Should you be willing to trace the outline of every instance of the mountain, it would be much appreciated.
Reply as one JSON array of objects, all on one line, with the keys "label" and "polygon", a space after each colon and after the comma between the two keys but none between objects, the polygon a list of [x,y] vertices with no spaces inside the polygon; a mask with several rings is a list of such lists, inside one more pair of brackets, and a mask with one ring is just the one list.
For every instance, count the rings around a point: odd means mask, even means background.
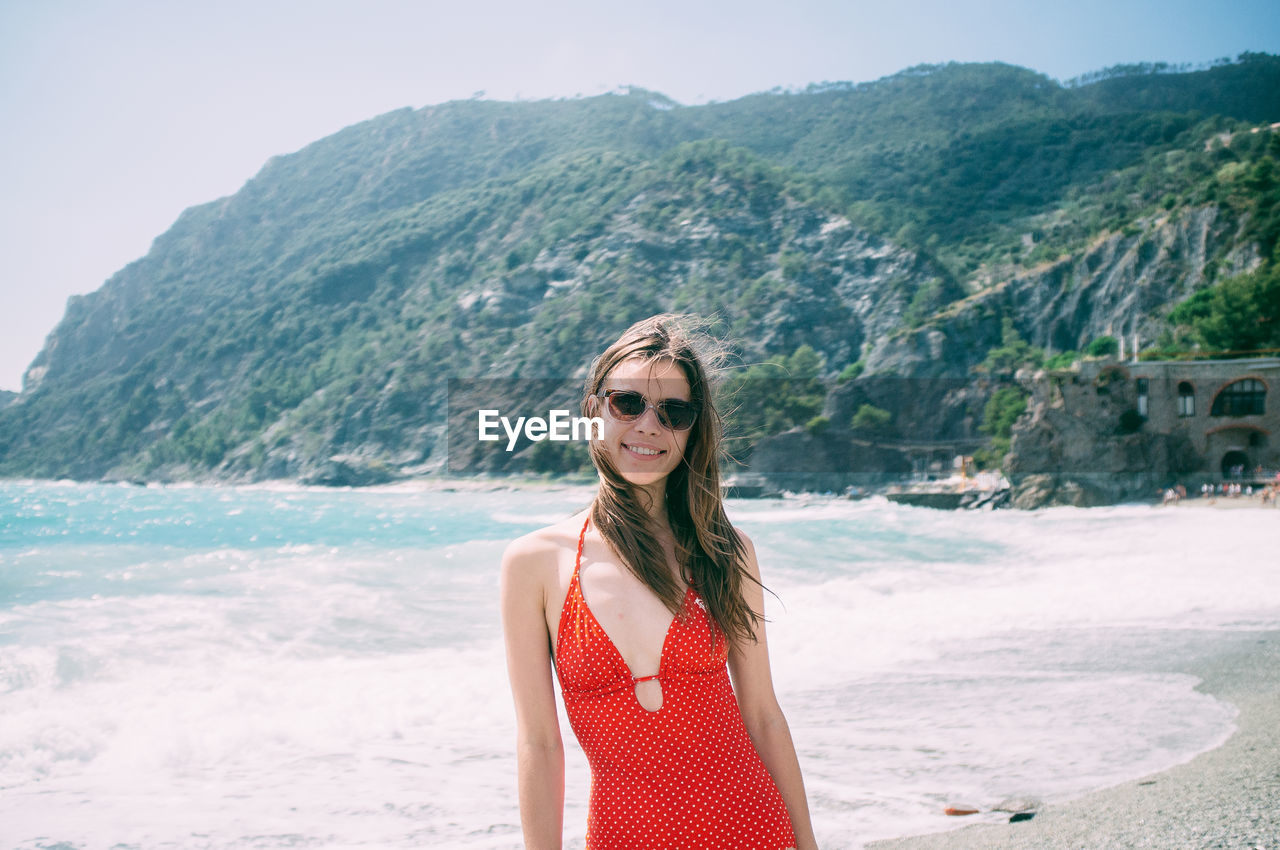
[{"label": "mountain", "polygon": [[[744,366],[729,384],[746,398],[741,375],[775,383],[753,420],[746,410],[733,425],[742,461],[769,434],[835,417],[837,436],[846,426],[845,397],[888,411],[903,441],[988,442],[981,409],[1000,379],[983,365],[1014,337],[1049,353],[1082,349],[1100,335],[1137,333],[1150,343],[1173,330],[1166,315],[1179,301],[1270,260],[1277,232],[1266,163],[1277,158],[1270,123],[1280,119],[1280,58],[1249,53],[1234,62],[1198,71],[1115,68],[1086,83],[1064,85],[1029,70],[996,64],[921,66],[866,85],[830,84],[690,108],[643,89],[589,99],[510,103],[467,101],[388,113],[271,160],[234,196],[189,209],[140,257],[90,295],[74,298],[27,373],[22,394],[0,409],[0,474],[45,477],[251,480],[284,477],[332,483],[367,483],[419,472],[573,468],[583,456],[523,442],[518,453],[479,451],[449,402],[501,385],[502,400],[534,409],[575,406],[574,381],[603,346],[634,320],[667,309],[713,316]],[[939,415],[907,415],[906,397],[886,377],[952,382],[926,396]]]}]

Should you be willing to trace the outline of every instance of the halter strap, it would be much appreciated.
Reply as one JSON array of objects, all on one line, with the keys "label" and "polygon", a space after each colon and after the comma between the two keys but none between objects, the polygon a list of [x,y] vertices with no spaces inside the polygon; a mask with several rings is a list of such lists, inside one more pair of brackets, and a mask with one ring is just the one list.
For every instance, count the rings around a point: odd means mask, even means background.
[{"label": "halter strap", "polygon": [[581,557],[584,545],[585,533],[590,522],[590,516],[589,513],[580,533],[577,548],[574,576],[577,577],[580,570]]}]

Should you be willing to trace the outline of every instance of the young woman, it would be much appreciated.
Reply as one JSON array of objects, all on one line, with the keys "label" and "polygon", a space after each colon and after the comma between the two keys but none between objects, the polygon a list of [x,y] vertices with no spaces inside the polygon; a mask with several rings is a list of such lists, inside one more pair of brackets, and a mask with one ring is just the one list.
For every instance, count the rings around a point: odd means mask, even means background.
[{"label": "young woman", "polygon": [[601,486],[588,510],[512,542],[503,556],[501,602],[509,674],[516,707],[520,811],[527,849],[561,848],[565,761],[551,679],[554,665],[570,722],[592,769],[586,846],[591,850],[815,849],[801,773],[786,721],[774,695],[765,637],[762,584],[751,540],[730,525],[722,507],[717,466],[720,431],[703,364],[678,316],[657,316],[632,326],[594,362],[584,390],[583,413],[604,419],[604,438],[589,445]]}]

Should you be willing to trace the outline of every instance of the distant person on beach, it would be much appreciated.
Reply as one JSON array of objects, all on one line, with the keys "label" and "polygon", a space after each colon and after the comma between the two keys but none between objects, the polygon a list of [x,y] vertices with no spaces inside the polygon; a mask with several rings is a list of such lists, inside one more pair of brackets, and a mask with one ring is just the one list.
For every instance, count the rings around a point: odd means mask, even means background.
[{"label": "distant person on beach", "polygon": [[509,674],[516,710],[520,812],[526,848],[562,847],[564,755],[551,676],[558,677],[568,719],[593,772],[587,822],[587,847],[593,850],[704,848],[816,849],[798,758],[773,688],[763,620],[763,589],[753,543],[727,521],[719,481],[720,421],[712,402],[705,362],[714,350],[688,319],[664,314],[635,324],[593,362],[584,390],[582,414],[604,419],[604,437],[588,444],[601,483],[588,509],[509,544],[501,568],[501,604]]}]

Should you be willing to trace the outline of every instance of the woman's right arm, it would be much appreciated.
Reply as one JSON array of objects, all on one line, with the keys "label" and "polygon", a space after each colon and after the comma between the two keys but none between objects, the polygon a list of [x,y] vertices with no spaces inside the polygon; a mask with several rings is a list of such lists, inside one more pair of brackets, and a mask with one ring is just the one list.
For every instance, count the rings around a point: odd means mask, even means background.
[{"label": "woman's right arm", "polygon": [[556,553],[553,547],[523,537],[509,545],[503,556],[500,581],[501,607],[508,671],[516,711],[519,806],[525,844],[528,850],[560,850],[562,843],[564,783],[564,756],[552,680],[552,665],[545,611],[546,592],[556,576]]}]

